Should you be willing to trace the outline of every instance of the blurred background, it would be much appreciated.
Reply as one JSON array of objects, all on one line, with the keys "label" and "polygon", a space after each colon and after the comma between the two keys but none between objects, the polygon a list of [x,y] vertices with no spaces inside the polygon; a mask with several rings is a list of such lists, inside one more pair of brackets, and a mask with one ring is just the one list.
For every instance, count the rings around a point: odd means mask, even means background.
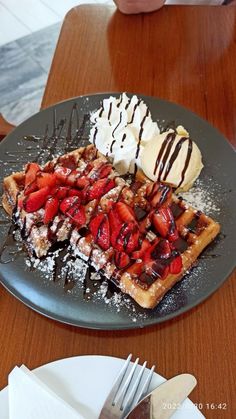
[{"label": "blurred background", "polygon": [[65,14],[73,7],[80,4],[98,3],[115,4],[110,0],[0,0],[0,113],[10,122],[17,125],[30,116],[39,110],[43,93],[60,29]]}]

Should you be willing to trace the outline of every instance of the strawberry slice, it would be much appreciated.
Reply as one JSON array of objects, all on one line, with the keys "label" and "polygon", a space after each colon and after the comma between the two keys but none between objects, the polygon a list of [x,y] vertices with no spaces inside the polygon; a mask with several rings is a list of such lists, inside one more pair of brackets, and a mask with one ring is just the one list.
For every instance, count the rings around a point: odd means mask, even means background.
[{"label": "strawberry slice", "polygon": [[81,177],[76,180],[76,184],[77,188],[82,189],[89,185],[90,183],[88,179],[84,176]]},{"label": "strawberry slice", "polygon": [[126,271],[132,276],[137,276],[141,275],[141,274],[143,271],[144,267],[144,263],[142,262],[136,262],[133,264],[129,267],[128,267]]},{"label": "strawberry slice", "polygon": [[71,222],[75,223],[76,225],[81,227],[82,226],[86,223],[86,219],[85,210],[83,206],[80,206],[75,209],[69,211],[68,214],[70,216]]},{"label": "strawberry slice", "polygon": [[[180,254],[176,251],[174,252],[178,255],[171,261],[170,266],[170,273],[173,274],[177,274],[181,272],[183,266],[182,262],[182,258]],[[173,251],[172,255],[174,253]]]},{"label": "strawberry slice", "polygon": [[150,255],[151,255],[152,260],[161,259],[168,259],[171,255],[172,250],[170,245],[169,241],[161,238],[152,250]]},{"label": "strawberry slice", "polygon": [[115,187],[115,183],[113,179],[107,179],[109,178],[105,179],[100,179],[93,184],[89,190],[87,195],[87,199],[89,200],[98,199],[102,196],[106,194],[109,190]]},{"label": "strawberry slice", "polygon": [[94,239],[94,242],[98,244],[103,250],[107,250],[110,246],[110,228],[109,221],[107,215],[100,213],[92,219],[89,225],[90,230]]},{"label": "strawberry slice", "polygon": [[146,239],[145,238],[142,242],[141,247],[140,249],[133,252],[131,256],[132,259],[142,259],[142,258],[146,252],[151,246],[150,242]]},{"label": "strawberry slice", "polygon": [[127,222],[129,223],[122,223],[124,224],[119,223],[119,228],[116,227],[113,232],[112,227],[111,228],[111,242],[114,248],[118,250],[119,251],[124,251],[129,254],[130,253],[131,253],[139,247],[139,240],[140,234],[137,226],[132,222]]},{"label": "strawberry slice", "polygon": [[45,212],[43,220],[44,224],[47,224],[52,221],[58,212],[59,206],[59,202],[57,198],[52,196],[48,198],[45,205]]},{"label": "strawberry slice", "polygon": [[30,183],[25,187],[24,191],[24,195],[26,196],[37,190],[38,190],[37,181],[36,179]]},{"label": "strawberry slice", "polygon": [[[110,227],[111,235],[110,239],[111,241],[112,246],[115,248],[117,248],[117,242],[120,231],[122,227],[122,224],[119,219],[116,212],[114,210],[110,210],[110,211],[108,215]],[[122,244],[118,250],[123,251],[123,242]]]},{"label": "strawberry slice", "polygon": [[73,223],[77,224],[79,226],[85,225],[86,221],[85,209],[81,204],[81,199],[77,196],[72,196],[70,197],[64,198],[60,205],[60,209],[64,214],[70,218],[70,222]]},{"label": "strawberry slice", "polygon": [[63,199],[69,195],[70,188],[66,186],[56,186],[51,189],[51,195],[56,196],[59,200]]},{"label": "strawberry slice", "polygon": [[107,177],[110,173],[112,169],[112,165],[108,163],[107,165],[107,163],[103,165],[104,166],[100,168],[98,178],[102,179],[103,178]]},{"label": "strawberry slice", "polygon": [[115,250],[114,255],[114,260],[115,264],[118,269],[123,269],[127,267],[130,263],[130,259],[128,255],[124,252],[119,252]]},{"label": "strawberry slice", "polygon": [[157,237],[151,244],[152,245],[148,248],[143,256],[143,259],[145,263],[147,263],[154,260],[152,256],[152,252],[155,251],[156,245],[157,247],[160,240],[161,239]]},{"label": "strawberry slice", "polygon": [[90,178],[95,180],[96,179],[100,179],[108,177],[112,169],[112,165],[109,163],[102,163],[91,176]]},{"label": "strawberry slice", "polygon": [[179,234],[175,224],[174,220],[172,220],[171,225],[170,231],[168,236],[168,240],[172,242],[174,242],[179,239]]},{"label": "strawberry slice", "polygon": [[39,189],[43,188],[47,186],[51,187],[51,188],[55,186],[57,181],[56,175],[52,173],[40,172],[37,176],[37,185]]},{"label": "strawberry slice", "polygon": [[49,186],[47,186],[35,192],[33,192],[25,198],[23,202],[23,206],[26,212],[34,212],[38,210],[42,207],[43,207],[49,195],[50,190]]},{"label": "strawberry slice", "polygon": [[68,195],[69,197],[73,196],[77,196],[81,198],[82,198],[82,194],[81,191],[77,190],[79,189],[72,188],[70,189],[69,190]]},{"label": "strawberry slice", "polygon": [[153,262],[146,265],[146,269],[145,271],[147,275],[148,275],[155,280],[158,278],[162,279],[162,280],[166,278],[169,272],[169,266],[166,260],[158,259]]},{"label": "strawberry slice", "polygon": [[165,206],[169,204],[171,200],[172,192],[172,190],[170,186],[164,184],[160,184],[156,182],[151,185],[149,184],[146,191],[148,196],[148,199],[151,204],[154,208],[165,205]]},{"label": "strawberry slice", "polygon": [[176,240],[178,237],[178,235],[176,231],[175,232],[176,228],[175,223],[172,211],[171,211],[170,207],[161,207],[153,214],[153,218],[152,220],[155,228],[160,235],[165,238],[169,235],[170,235],[169,239],[172,241]]},{"label": "strawberry slice", "polygon": [[33,162],[34,163],[29,163],[26,168],[25,177],[25,187],[31,184],[31,183],[35,181],[37,173],[41,170],[39,165],[38,164]]},{"label": "strawberry slice", "polygon": [[136,222],[135,218],[135,214],[132,208],[126,204],[122,202],[117,202],[115,206],[115,208],[121,220],[125,222],[130,222],[128,221]]},{"label": "strawberry slice", "polygon": [[139,241],[140,235],[138,227],[136,225],[132,225],[132,228],[131,225],[129,231],[124,238],[124,250],[129,254],[133,252],[138,248],[140,247]]},{"label": "strawberry slice", "polygon": [[73,197],[68,197],[64,198],[60,205],[60,210],[66,215],[68,215],[69,211],[73,210],[72,211],[80,206],[81,202],[80,198],[77,196],[71,196]]}]

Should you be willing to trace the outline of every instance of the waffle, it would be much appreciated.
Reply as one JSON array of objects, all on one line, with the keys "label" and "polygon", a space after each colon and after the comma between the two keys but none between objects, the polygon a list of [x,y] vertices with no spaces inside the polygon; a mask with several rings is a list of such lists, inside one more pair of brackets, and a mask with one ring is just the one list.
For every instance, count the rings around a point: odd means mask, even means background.
[{"label": "waffle", "polygon": [[[110,163],[92,144],[48,162],[38,173],[29,182],[30,172],[33,167],[29,162],[24,172],[14,173],[4,179],[3,205],[7,213],[12,216],[13,222],[18,225],[28,253],[40,258],[46,256],[52,245],[56,242],[69,241],[75,255],[86,260],[110,280],[114,282],[124,293],[128,294],[143,308],[154,308],[168,291],[180,280],[196,261],[203,249],[216,237],[220,229],[219,224],[201,212],[193,208],[174,194],[170,186],[151,182],[139,171],[131,184],[119,176]],[[44,198],[44,203],[40,206],[35,198],[39,188],[42,198],[43,190],[47,191],[49,198]],[[56,177],[61,186],[50,184],[50,193],[47,183]],[[98,188],[99,184],[103,184],[103,191]]]}]

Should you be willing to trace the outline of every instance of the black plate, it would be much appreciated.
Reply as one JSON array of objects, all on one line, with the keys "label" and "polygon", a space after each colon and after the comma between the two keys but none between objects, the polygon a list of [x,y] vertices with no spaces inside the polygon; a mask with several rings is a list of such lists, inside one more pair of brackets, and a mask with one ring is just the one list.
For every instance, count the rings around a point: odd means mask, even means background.
[{"label": "black plate", "polygon": [[[168,293],[159,305],[154,310],[144,310],[124,296],[121,301],[113,295],[111,299],[107,298],[86,298],[88,294],[81,284],[77,284],[70,292],[66,292],[62,281],[55,282],[48,279],[39,269],[31,270],[26,264],[27,254],[19,252],[11,263],[0,263],[0,274],[2,283],[13,295],[38,312],[59,321],[83,327],[101,329],[124,329],[142,327],[161,322],[174,317],[192,308],[212,294],[227,278],[235,266],[236,228],[234,217],[236,202],[235,180],[236,176],[236,160],[235,153],[225,138],[213,127],[193,113],[175,104],[155,98],[142,96],[149,107],[154,120],[158,120],[161,126],[174,123],[183,125],[190,133],[201,149],[205,166],[200,177],[200,184],[205,188],[209,206],[212,198],[212,208],[208,211],[222,226],[221,233],[212,245],[205,250],[196,267]],[[57,143],[56,148],[61,153],[86,142],[89,126],[89,113],[99,107],[102,100],[111,94],[96,94],[72,99],[43,110],[20,125],[0,144],[1,158],[1,178],[14,171],[22,170],[23,163],[33,160],[39,151],[42,162],[46,158],[51,158],[55,150],[53,144]],[[2,211],[0,241],[4,242],[8,228],[7,222]]]}]

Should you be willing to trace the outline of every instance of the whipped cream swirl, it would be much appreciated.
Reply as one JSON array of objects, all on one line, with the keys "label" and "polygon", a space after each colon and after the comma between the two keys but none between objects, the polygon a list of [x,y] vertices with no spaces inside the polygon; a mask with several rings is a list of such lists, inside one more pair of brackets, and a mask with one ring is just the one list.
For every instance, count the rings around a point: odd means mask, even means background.
[{"label": "whipped cream swirl", "polygon": [[103,154],[112,158],[114,167],[121,174],[130,173],[134,173],[140,165],[140,157],[146,144],[160,132],[157,123],[152,120],[150,111],[144,101],[135,95],[129,97],[123,92],[118,99],[112,96],[103,100],[101,108],[91,114],[90,120],[93,125],[91,130],[89,139],[98,149]]}]

